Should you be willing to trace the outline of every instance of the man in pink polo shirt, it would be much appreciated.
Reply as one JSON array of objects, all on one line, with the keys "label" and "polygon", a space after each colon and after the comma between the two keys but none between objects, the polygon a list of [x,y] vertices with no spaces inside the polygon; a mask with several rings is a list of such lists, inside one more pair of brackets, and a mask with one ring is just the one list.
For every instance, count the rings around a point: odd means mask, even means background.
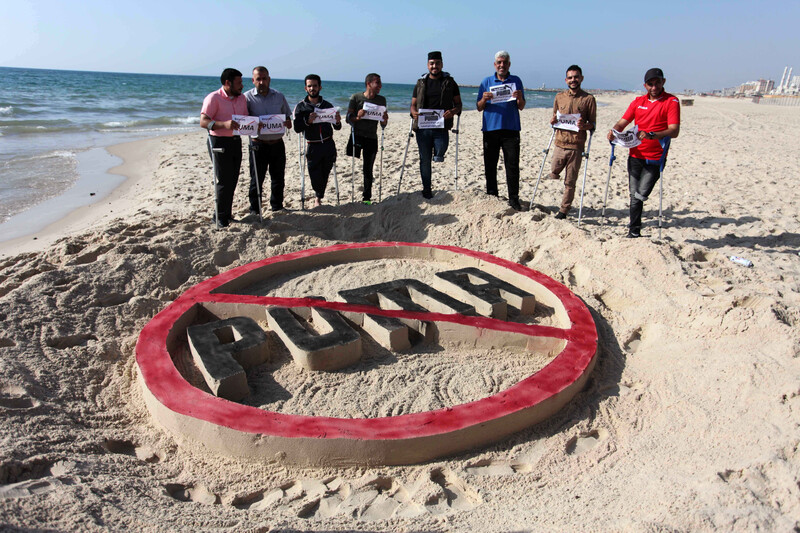
[{"label": "man in pink polo shirt", "polygon": [[[660,166],[662,158],[665,154],[660,141],[665,138],[677,138],[680,130],[680,104],[675,96],[664,91],[665,78],[661,68],[650,68],[644,76],[646,94],[635,99],[612,129],[622,132],[628,124],[634,121],[638,128],[638,137],[642,141],[640,145],[630,149],[628,164],[630,195],[630,221],[628,238],[640,238],[642,212],[644,203],[660,177]],[[614,140],[613,132],[609,131],[607,136],[610,142]]]},{"label": "man in pink polo shirt", "polygon": [[225,68],[220,77],[222,88],[209,94],[204,100],[201,112],[200,126],[209,131],[211,147],[224,149],[223,153],[216,153],[216,157],[212,157],[217,178],[216,188],[218,221],[213,221],[224,227],[234,220],[232,214],[232,203],[239,175],[242,157],[240,137],[233,132],[240,127],[232,118],[233,114],[248,115],[246,98],[243,94],[242,72],[232,68]]}]

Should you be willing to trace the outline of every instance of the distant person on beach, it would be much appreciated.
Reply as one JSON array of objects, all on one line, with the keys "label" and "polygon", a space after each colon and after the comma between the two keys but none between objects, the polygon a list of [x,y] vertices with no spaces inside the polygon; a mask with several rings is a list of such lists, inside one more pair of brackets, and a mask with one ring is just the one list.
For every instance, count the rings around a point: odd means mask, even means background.
[{"label": "distant person on beach", "polygon": [[[635,122],[641,144],[630,149],[628,161],[630,196],[630,220],[628,238],[640,238],[643,205],[660,177],[660,164],[662,156],[666,156],[662,147],[662,139],[678,137],[680,129],[680,104],[675,96],[664,91],[665,78],[661,68],[650,68],[644,76],[644,86],[646,94],[634,99],[622,117],[612,128],[621,133],[630,122]],[[609,130],[607,137],[610,142],[615,139],[613,131]]]},{"label": "distant person on beach", "polygon": [[520,78],[509,73],[511,63],[509,52],[503,50],[496,52],[494,61],[495,73],[482,80],[477,97],[477,109],[483,112],[482,123],[484,158],[487,194],[498,196],[497,171],[500,150],[502,148],[506,173],[509,205],[516,210],[521,210],[518,194],[519,190],[519,165],[521,121],[519,112],[526,106],[523,83]]},{"label": "distant person on beach", "polygon": [[[283,134],[276,134],[264,133],[260,131],[258,137],[251,139],[250,158],[251,156],[249,197],[251,214],[260,214],[258,192],[262,190],[267,170],[269,170],[271,181],[270,206],[272,211],[283,210],[284,186],[284,178],[286,163],[285,146],[283,140]],[[271,79],[267,68],[263,66],[258,66],[253,69],[252,78],[254,88],[245,93],[249,116],[257,116],[283,114],[286,118],[284,126],[290,129],[292,125],[290,108],[283,94],[269,87]]]},{"label": "distant person on beach", "polygon": [[[433,51],[428,54],[427,73],[418,80],[413,90],[410,111],[414,121],[413,128],[416,134],[420,160],[420,171],[423,187],[422,194],[425,199],[432,198],[431,170],[431,161],[443,162],[449,143],[449,130],[453,128],[453,117],[462,113],[462,102],[458,85],[449,73],[442,71],[443,64],[441,51]],[[419,109],[431,109],[443,111],[444,127],[426,129],[419,127]]]},{"label": "distant person on beach", "polygon": [[559,179],[559,173],[564,170],[564,179],[565,187],[561,204],[559,211],[554,218],[565,219],[570,209],[575,193],[577,180],[587,136],[586,130],[594,131],[596,121],[596,102],[594,97],[581,89],[581,84],[584,79],[581,68],[577,65],[572,65],[567,68],[565,80],[569,90],[558,93],[555,98],[553,108],[553,113],[550,124],[557,125],[557,113],[564,115],[579,115],[576,124],[577,132],[564,129],[556,129],[554,154],[551,164],[551,179]]},{"label": "distant person on beach", "polygon": [[321,77],[315,74],[308,74],[304,80],[307,96],[296,105],[294,112],[295,121],[294,128],[297,133],[305,132],[307,147],[306,155],[308,164],[308,171],[313,189],[315,193],[315,207],[321,205],[326,190],[330,172],[336,160],[336,149],[333,137],[333,130],[340,130],[342,126],[339,112],[335,112],[335,123],[321,122],[318,117],[316,110],[331,109],[335,106],[323,99],[320,93],[321,87]]},{"label": "distant person on beach", "polygon": [[366,103],[386,108],[386,99],[379,95],[382,85],[380,76],[375,73],[369,73],[365,79],[365,92],[353,94],[349,102],[346,121],[353,127],[355,139],[351,136],[347,146],[347,155],[356,157],[363,156],[363,166],[364,182],[362,200],[365,204],[370,204],[373,178],[373,168],[378,149],[377,125],[379,121],[382,127],[385,127],[388,121],[388,111],[383,112],[381,121],[371,119],[364,107]]},{"label": "distant person on beach", "polygon": [[242,160],[241,138],[233,132],[239,128],[239,123],[231,119],[233,114],[248,115],[246,98],[242,94],[243,85],[241,72],[232,68],[225,68],[220,77],[222,88],[205,96],[201,112],[200,126],[210,132],[210,141],[212,148],[223,148],[224,152],[212,156],[217,177],[216,194],[218,220],[213,221],[224,227],[228,226],[233,219],[232,212],[232,205]]}]

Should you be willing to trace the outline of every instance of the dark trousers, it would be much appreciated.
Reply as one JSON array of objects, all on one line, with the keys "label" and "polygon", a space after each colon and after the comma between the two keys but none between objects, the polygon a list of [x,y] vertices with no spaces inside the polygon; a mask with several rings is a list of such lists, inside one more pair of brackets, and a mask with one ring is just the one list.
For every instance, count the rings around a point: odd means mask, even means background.
[{"label": "dark trousers", "polygon": [[513,130],[496,130],[483,132],[484,163],[485,169],[487,194],[498,196],[497,169],[500,151],[502,148],[505,167],[509,201],[518,200],[519,188],[519,165],[520,143],[520,132]]},{"label": "dark trousers", "polygon": [[234,194],[238,181],[242,158],[241,141],[239,136],[229,137],[216,136],[210,135],[210,139],[212,148],[223,148],[225,152],[212,154],[210,147],[209,152],[212,158],[216,180],[216,203],[219,216],[219,222],[224,225],[228,224],[232,217],[232,205]]},{"label": "dark trousers", "polygon": [[313,189],[317,198],[322,199],[325,193],[330,173],[336,160],[336,150],[334,141],[331,139],[320,143],[307,143],[307,150],[308,171]]},{"label": "dark trousers", "polygon": [[[283,208],[284,190],[284,179],[286,162],[285,147],[282,139],[273,144],[259,143],[253,141],[250,147],[250,181],[249,194],[250,208],[253,212],[259,209],[258,191],[263,189],[263,183],[268,169],[271,180],[270,206],[272,210],[279,210]],[[256,173],[257,169],[258,190],[256,186]]]},{"label": "dark trousers", "polygon": [[363,160],[363,165],[364,183],[362,200],[367,201],[371,200],[373,177],[373,169],[378,150],[378,140],[371,138],[355,135],[355,148],[352,147],[352,140],[348,144],[347,154],[351,155],[355,152],[355,157],[359,157],[359,152]]},{"label": "dark trousers", "polygon": [[651,163],[645,160],[632,157],[629,157],[628,162],[630,197],[630,229],[638,231],[641,229],[642,221],[643,203],[648,198],[654,187],[660,177],[660,165],[658,161]]}]

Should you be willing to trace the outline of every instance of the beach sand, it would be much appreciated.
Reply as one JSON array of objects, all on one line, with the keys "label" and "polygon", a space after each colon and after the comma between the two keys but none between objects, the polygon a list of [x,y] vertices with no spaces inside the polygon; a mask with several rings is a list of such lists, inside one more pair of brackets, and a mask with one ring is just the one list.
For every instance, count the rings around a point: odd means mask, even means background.
[{"label": "beach sand", "polygon": [[[603,134],[622,114],[631,96],[599,96],[599,133],[591,149],[582,225],[576,225],[578,197],[568,220],[554,220],[564,183],[543,178],[535,201],[546,208],[513,212],[504,200],[485,196],[479,113],[463,113],[459,154],[459,191],[452,190],[453,140],[445,163],[434,166],[434,199],[422,199],[416,146],[412,141],[401,194],[395,194],[409,125],[406,115],[394,114],[386,131],[382,202],[371,206],[350,202],[350,160],[342,156],[348,131],[336,134],[342,205],[336,207],[332,182],[323,207],[301,212],[296,135],[287,139],[287,212],[267,214],[263,226],[247,215],[245,163],[233,207],[243,221],[218,232],[209,223],[213,207],[204,131],[116,146],[130,180],[76,221],[0,246],[0,521],[6,529],[185,531],[355,530],[383,531],[640,530],[792,530],[800,525],[800,343],[800,309],[797,165],[800,116],[797,110],[700,97],[682,111],[682,131],[672,146],[664,180],[664,229],[657,239],[658,190],[646,204],[643,239],[625,239],[628,199],[624,149],[614,164],[605,225],[600,218],[610,150]],[[552,418],[489,447],[426,464],[404,467],[302,468],[279,461],[255,463],[214,453],[160,428],[145,407],[133,352],[140,329],[159,311],[193,285],[236,266],[280,254],[339,243],[377,240],[456,245],[522,263],[567,285],[591,308],[600,336],[599,360],[585,389]],[[396,408],[427,409],[475,398],[487,385],[504,388],[530,369],[513,354],[470,352],[456,363],[410,357],[381,371],[422,377],[415,390],[399,379],[374,400],[351,379],[343,396],[333,386],[313,388],[289,367],[281,370],[295,397],[277,408],[342,416],[386,415]],[[547,108],[523,111],[521,201],[529,202],[549,133]],[[354,270],[347,283],[375,283],[372,274]],[[386,280],[406,276],[404,267],[384,266]],[[755,265],[747,269],[729,261],[731,255],[747,256]],[[315,290],[336,289],[337,280],[316,280]]]}]

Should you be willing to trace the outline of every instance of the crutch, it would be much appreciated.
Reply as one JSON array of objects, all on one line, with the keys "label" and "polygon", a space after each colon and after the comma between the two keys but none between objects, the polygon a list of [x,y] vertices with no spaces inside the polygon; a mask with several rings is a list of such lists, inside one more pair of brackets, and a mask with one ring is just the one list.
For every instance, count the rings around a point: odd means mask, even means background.
[{"label": "crutch", "polygon": [[413,117],[411,121],[408,134],[407,143],[401,168],[401,173],[400,178],[398,184],[397,194],[399,195],[400,193],[405,166],[407,156],[409,148],[411,138],[413,137]]},{"label": "crutch", "polygon": [[304,132],[301,132],[298,136],[298,158],[299,170],[301,177],[301,209],[305,210],[304,209],[304,190],[305,176],[304,159],[305,151]]},{"label": "crutch", "polygon": [[458,188],[458,164],[459,142],[460,115],[461,114],[457,115],[456,127],[452,130],[455,134],[456,139],[455,158],[455,172],[454,187],[457,192]]},{"label": "crutch", "polygon": [[305,211],[305,174],[306,166],[304,157],[306,152],[305,133],[301,132],[299,136],[298,135],[300,148],[299,151],[299,164],[301,176],[301,209]]},{"label": "crutch", "polygon": [[381,130],[380,153],[379,178],[379,204],[382,200],[382,174],[383,164],[384,142],[384,135],[385,125],[381,124]]},{"label": "crutch", "polygon": [[582,211],[585,189],[586,179],[588,168],[589,158],[591,143],[593,135],[593,129],[589,133],[589,137],[586,150],[582,155],[586,160],[584,167],[584,172],[583,179],[580,202],[578,221],[578,227],[580,226],[582,215]]},{"label": "crutch", "polygon": [[662,154],[660,162],[659,198],[659,240],[661,239],[662,217],[663,187],[664,178],[663,173],[669,148],[671,141],[671,137],[664,137],[659,142],[662,147]]},{"label": "crutch", "polygon": [[538,175],[533,194],[530,204],[529,209],[532,210],[533,208],[535,198],[543,171],[549,151],[553,141],[555,134],[555,128],[551,128],[553,129],[551,137],[548,143],[547,148],[543,150],[544,156],[540,169],[539,175]]},{"label": "crutch", "polygon": [[351,140],[352,144],[351,163],[351,202],[354,202],[354,194],[355,182],[354,173],[355,151],[356,151],[355,140],[354,128],[351,124]]},{"label": "crutch", "polygon": [[263,222],[263,214],[262,204],[261,187],[257,169],[256,151],[259,149],[259,146],[254,142],[252,136],[249,140],[250,155],[253,167],[258,197],[258,208],[259,218],[260,222]]},{"label": "crutch", "polygon": [[218,202],[217,183],[218,179],[217,174],[216,158],[215,154],[219,153],[220,154],[224,153],[224,148],[220,147],[214,148],[211,141],[211,135],[209,131],[208,138],[208,145],[210,156],[211,154],[213,173],[212,171],[213,180],[212,178],[214,193],[214,199],[215,225],[217,229],[222,227],[219,219]]},{"label": "crutch", "polygon": [[612,142],[610,142],[611,148],[611,155],[609,161],[609,167],[607,180],[604,197],[603,206],[602,212],[601,225],[603,225],[605,221],[605,213],[610,180],[612,171],[612,165],[616,158],[614,154],[615,147],[616,145]]},{"label": "crutch", "polygon": [[340,205],[340,198],[338,181],[337,174],[336,165],[336,161],[334,161],[333,168],[333,172],[335,187],[337,202],[337,206]]}]

